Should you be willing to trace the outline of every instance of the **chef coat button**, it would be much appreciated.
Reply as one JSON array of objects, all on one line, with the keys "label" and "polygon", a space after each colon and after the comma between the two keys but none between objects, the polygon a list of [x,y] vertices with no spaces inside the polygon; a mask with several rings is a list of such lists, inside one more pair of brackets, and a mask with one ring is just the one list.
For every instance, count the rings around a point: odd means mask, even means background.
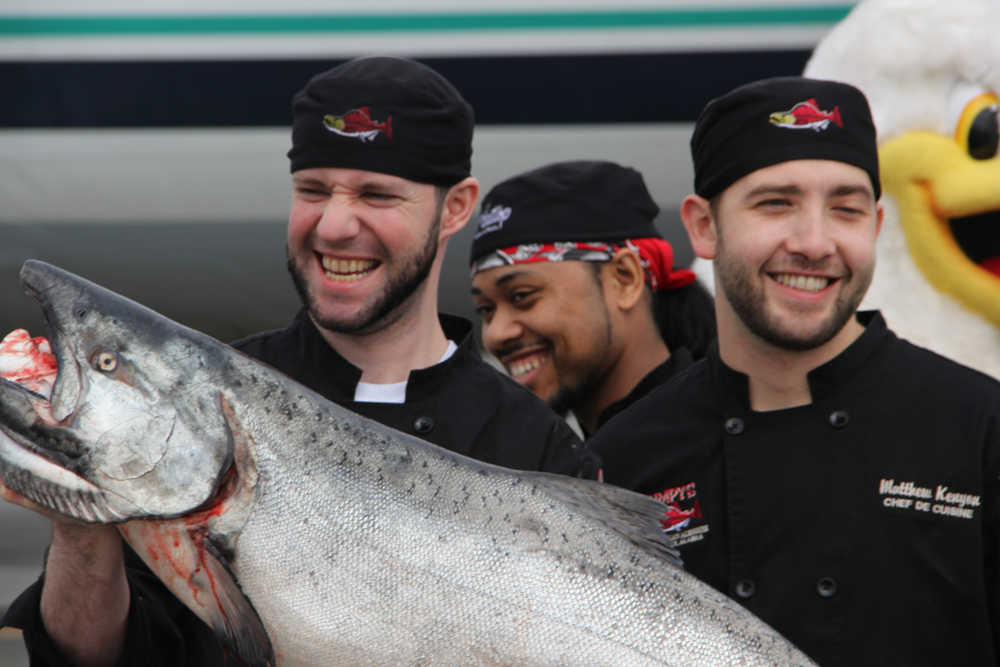
[{"label": "chef coat button", "polygon": [[736,596],[742,599],[750,599],[755,593],[756,589],[755,582],[750,579],[742,579],[737,582],[734,588],[734,592]]},{"label": "chef coat button", "polygon": [[743,433],[745,427],[744,422],[741,418],[733,417],[725,420],[725,429],[728,434],[733,435],[738,435]]},{"label": "chef coat button", "polygon": [[816,590],[819,596],[823,598],[831,598],[836,595],[838,586],[836,581],[834,578],[826,576],[827,577],[822,577],[817,581]]},{"label": "chef coat button", "polygon": [[845,410],[836,410],[830,414],[829,421],[832,426],[839,429],[844,427],[850,422],[850,414]]},{"label": "chef coat button", "polygon": [[413,425],[415,432],[422,434],[427,434],[434,428],[434,421],[431,417],[425,416],[421,416],[414,420]]}]

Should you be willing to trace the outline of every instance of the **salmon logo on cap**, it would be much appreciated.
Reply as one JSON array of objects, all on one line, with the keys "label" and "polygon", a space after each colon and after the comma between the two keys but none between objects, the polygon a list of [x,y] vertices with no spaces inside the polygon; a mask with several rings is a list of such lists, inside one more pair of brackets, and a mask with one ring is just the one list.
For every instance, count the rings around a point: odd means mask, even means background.
[{"label": "salmon logo on cap", "polygon": [[817,102],[813,97],[805,101],[797,103],[789,110],[770,113],[769,122],[776,126],[791,129],[811,129],[817,132],[826,130],[832,122],[839,127],[843,127],[839,107],[835,106],[832,111],[822,111]]},{"label": "salmon logo on cap", "polygon": [[362,143],[373,141],[378,134],[384,133],[387,139],[392,139],[392,132],[391,115],[388,116],[384,122],[377,122],[371,118],[369,107],[365,106],[345,112],[341,117],[330,114],[324,115],[322,121],[326,129],[339,135],[359,139]]}]

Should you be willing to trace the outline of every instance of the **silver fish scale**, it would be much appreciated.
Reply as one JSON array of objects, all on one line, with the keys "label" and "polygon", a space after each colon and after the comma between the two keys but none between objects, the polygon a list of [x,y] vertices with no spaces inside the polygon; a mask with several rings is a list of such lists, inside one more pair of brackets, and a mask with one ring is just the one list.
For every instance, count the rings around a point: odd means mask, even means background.
[{"label": "silver fish scale", "polygon": [[249,413],[238,415],[255,439],[259,480],[258,501],[238,540],[234,571],[272,636],[279,665],[664,665],[809,664],[807,658],[787,648],[786,642],[736,604],[605,525],[598,519],[565,503],[559,485],[578,485],[578,481],[539,474],[520,474],[474,462],[403,435],[388,438],[384,429],[315,401],[311,395],[282,394],[278,385],[245,400],[279,419],[256,419]]}]

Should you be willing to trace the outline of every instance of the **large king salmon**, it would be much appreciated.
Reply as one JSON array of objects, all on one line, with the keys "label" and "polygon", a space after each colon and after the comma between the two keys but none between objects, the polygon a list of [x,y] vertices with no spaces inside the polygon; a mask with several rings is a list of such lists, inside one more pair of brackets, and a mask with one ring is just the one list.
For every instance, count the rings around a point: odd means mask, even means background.
[{"label": "large king salmon", "polygon": [[809,659],[747,610],[683,571],[659,525],[664,506],[648,497],[608,485],[541,473],[513,471],[469,459],[363,418],[330,402],[278,372],[205,335],[181,326],[138,304],[56,267],[28,260],[20,273],[25,290],[39,301],[49,326],[58,373],[50,398],[13,381],[0,380],[0,476],[7,487],[54,511],[88,521],[117,523],[123,535],[176,596],[213,628],[221,640],[250,665],[808,665]]}]

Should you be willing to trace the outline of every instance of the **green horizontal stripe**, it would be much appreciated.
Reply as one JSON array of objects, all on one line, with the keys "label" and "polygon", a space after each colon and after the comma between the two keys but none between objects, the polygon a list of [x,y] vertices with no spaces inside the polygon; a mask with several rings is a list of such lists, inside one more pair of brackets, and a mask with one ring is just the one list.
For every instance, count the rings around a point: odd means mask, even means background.
[{"label": "green horizontal stripe", "polygon": [[374,14],[272,15],[198,15],[44,16],[0,16],[0,37],[101,36],[302,33],[307,32],[360,33],[494,30],[630,29],[665,27],[699,28],[802,24],[830,24],[841,21],[852,8],[851,3],[822,6],[694,9],[615,11],[587,11],[552,13],[523,12],[406,14],[378,15]]}]

